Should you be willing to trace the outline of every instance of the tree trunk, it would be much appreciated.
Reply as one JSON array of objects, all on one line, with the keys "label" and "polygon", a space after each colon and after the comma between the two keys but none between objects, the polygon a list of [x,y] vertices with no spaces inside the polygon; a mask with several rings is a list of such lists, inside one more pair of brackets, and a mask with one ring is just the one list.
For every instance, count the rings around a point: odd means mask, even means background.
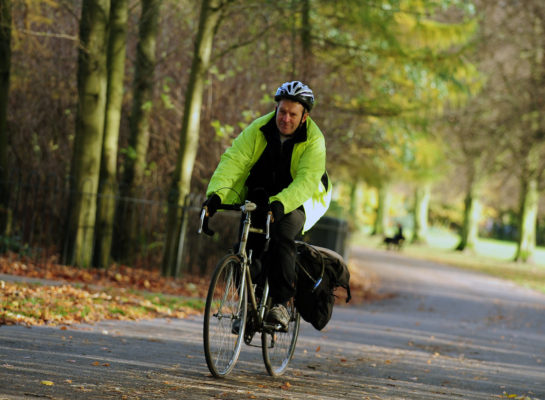
[{"label": "tree trunk", "polygon": [[461,251],[474,251],[478,240],[478,224],[481,214],[481,210],[479,198],[479,186],[475,183],[471,183],[466,195],[464,213],[463,224],[461,234],[461,238],[456,250]]},{"label": "tree trunk", "polygon": [[387,229],[388,225],[388,211],[390,207],[391,198],[389,189],[389,185],[381,185],[378,189],[378,203],[375,222],[374,226],[373,235],[384,235]]},{"label": "tree trunk", "polygon": [[[523,137],[527,144],[527,153],[523,159],[524,167],[522,171],[519,210],[517,249],[514,260],[524,262],[533,262],[536,243],[536,229],[539,199],[539,178],[543,173],[542,161],[545,150],[545,102],[543,88],[545,81],[545,49],[543,45],[543,41],[539,41],[540,46],[533,48],[529,54],[533,53],[532,72],[532,89],[531,94],[533,102],[529,114],[529,132]],[[539,13],[533,13],[533,28],[534,34],[541,38],[545,29],[545,14]]]},{"label": "tree trunk", "polygon": [[117,0],[112,3],[110,18],[110,31],[108,43],[108,87],[102,155],[97,221],[97,226],[95,250],[95,265],[102,268],[106,268],[110,265],[115,208],[115,198],[117,191],[117,162],[119,131],[120,125],[124,84],[127,37],[128,0]]},{"label": "tree trunk", "polygon": [[429,204],[431,195],[431,183],[423,183],[422,185],[417,187],[415,191],[414,221],[414,229],[412,241],[414,243],[427,243],[428,219]]},{"label": "tree trunk", "polygon": [[107,84],[107,33],[110,5],[110,0],[87,0],[83,1],[80,29],[81,48],[78,59],[78,108],[76,122],[76,131],[71,171],[72,180],[70,197],[65,258],[65,262],[83,267],[91,267],[93,251],[93,244],[96,216],[96,199],[99,179],[103,137]]},{"label": "tree trunk", "polygon": [[515,257],[515,261],[527,262],[532,261],[536,244],[536,226],[538,206],[538,186],[536,178],[530,178],[523,181],[521,187],[520,213],[519,216],[519,233],[517,245],[517,249]]},{"label": "tree trunk", "polygon": [[[137,49],[136,70],[133,90],[134,94],[130,123],[129,151],[126,155],[121,191],[122,199],[130,199],[140,196],[139,190],[142,185],[147,163],[147,157],[150,135],[150,116],[152,109],[154,72],[156,63],[156,46],[159,16],[161,0],[142,0],[142,7],[139,28],[139,41]],[[132,200],[123,200],[118,215],[118,232],[116,239],[115,257],[126,262],[131,262],[130,257],[136,244],[138,233],[138,216]]]},{"label": "tree trunk", "polygon": [[301,80],[306,84],[311,86],[311,74],[313,70],[312,53],[312,43],[311,30],[310,11],[311,7],[310,0],[303,0],[302,3],[301,32],[302,56],[302,63]]},{"label": "tree trunk", "polygon": [[11,14],[11,0],[0,0],[0,235],[4,234],[7,227],[8,219],[8,204],[9,196],[7,178],[8,180],[8,168],[7,151],[8,143],[7,120],[7,114],[11,64],[11,25],[12,21]]},{"label": "tree trunk", "polygon": [[350,186],[349,199],[349,208],[348,213],[352,222],[354,223],[357,219],[357,212],[359,204],[358,199],[358,183],[357,181],[353,181],[348,185]]},{"label": "tree trunk", "polygon": [[199,26],[195,44],[194,55],[186,94],[180,141],[180,145],[176,167],[173,178],[169,201],[167,234],[162,271],[165,276],[178,276],[181,269],[182,244],[187,218],[183,218],[185,200],[190,191],[191,178],[198,145],[200,122],[200,115],[204,86],[205,75],[209,67],[214,34],[219,24],[224,2],[217,0],[203,0],[200,15]]},{"label": "tree trunk", "polygon": [[364,194],[365,188],[364,184],[360,181],[353,181],[350,185],[350,199],[349,208],[348,212],[350,217],[349,226],[350,230],[354,230],[359,228],[362,220],[363,209],[365,205]]}]

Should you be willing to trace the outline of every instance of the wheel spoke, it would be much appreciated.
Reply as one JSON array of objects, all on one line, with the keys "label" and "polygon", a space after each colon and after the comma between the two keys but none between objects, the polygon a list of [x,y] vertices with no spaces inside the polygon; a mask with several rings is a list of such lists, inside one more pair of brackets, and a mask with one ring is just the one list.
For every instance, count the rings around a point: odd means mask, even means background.
[{"label": "wheel spoke", "polygon": [[285,372],[294,353],[299,331],[300,321],[299,316],[295,308],[292,299],[288,306],[288,310],[291,316],[287,331],[276,330],[268,333],[262,332],[262,350],[264,362],[267,370],[270,375],[275,376],[281,375]]},{"label": "wheel spoke", "polygon": [[236,284],[235,274],[240,267],[240,260],[234,254],[225,257],[218,265],[212,278],[207,298],[203,331],[204,347],[207,364],[212,374],[217,377],[222,377],[228,374],[234,366],[240,353],[242,342],[243,329],[237,334],[233,334],[233,321],[240,319],[242,327],[245,320],[247,303],[246,296],[243,290],[242,296]]}]

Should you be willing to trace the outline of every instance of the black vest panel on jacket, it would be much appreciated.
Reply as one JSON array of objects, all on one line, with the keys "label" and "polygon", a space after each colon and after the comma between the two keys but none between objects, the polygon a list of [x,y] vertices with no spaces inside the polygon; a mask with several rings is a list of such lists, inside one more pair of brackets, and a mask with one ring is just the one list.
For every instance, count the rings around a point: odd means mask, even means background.
[{"label": "black vest panel on jacket", "polygon": [[298,128],[291,138],[281,143],[279,134],[275,120],[276,114],[272,119],[265,125],[261,129],[266,139],[267,144],[262,154],[251,170],[248,178],[246,184],[249,193],[253,193],[257,190],[263,189],[267,198],[277,194],[289,185],[293,180],[290,171],[291,161],[294,145],[307,139],[306,129],[306,123]]}]

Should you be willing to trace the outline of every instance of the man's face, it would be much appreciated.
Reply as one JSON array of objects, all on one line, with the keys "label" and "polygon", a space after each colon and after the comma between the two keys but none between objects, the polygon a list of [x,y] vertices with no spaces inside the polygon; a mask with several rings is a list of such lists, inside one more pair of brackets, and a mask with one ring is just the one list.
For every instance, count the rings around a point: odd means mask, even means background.
[{"label": "man's face", "polygon": [[305,111],[303,105],[298,102],[286,99],[281,99],[277,107],[276,120],[276,124],[281,134],[287,136],[292,135],[296,130],[301,122],[305,122],[308,115]]}]

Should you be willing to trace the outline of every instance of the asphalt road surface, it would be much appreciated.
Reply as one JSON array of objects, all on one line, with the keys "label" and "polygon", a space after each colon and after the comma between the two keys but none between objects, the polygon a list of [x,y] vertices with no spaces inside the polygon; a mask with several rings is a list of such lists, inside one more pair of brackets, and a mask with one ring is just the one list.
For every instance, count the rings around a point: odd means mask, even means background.
[{"label": "asphalt road surface", "polygon": [[207,369],[202,348],[202,323],[201,318],[131,322],[107,321],[93,325],[79,325],[67,328],[0,326],[0,399],[223,399],[419,399],[545,399],[545,296],[497,279],[458,270],[432,263],[407,259],[400,253],[377,250],[353,249],[352,255],[365,267],[364,273],[377,275],[383,294],[395,294],[383,300],[355,307],[336,307],[330,324],[321,332],[304,322],[290,370],[281,378],[271,378],[266,373],[259,348],[244,347],[237,366],[227,379],[213,379]]}]

